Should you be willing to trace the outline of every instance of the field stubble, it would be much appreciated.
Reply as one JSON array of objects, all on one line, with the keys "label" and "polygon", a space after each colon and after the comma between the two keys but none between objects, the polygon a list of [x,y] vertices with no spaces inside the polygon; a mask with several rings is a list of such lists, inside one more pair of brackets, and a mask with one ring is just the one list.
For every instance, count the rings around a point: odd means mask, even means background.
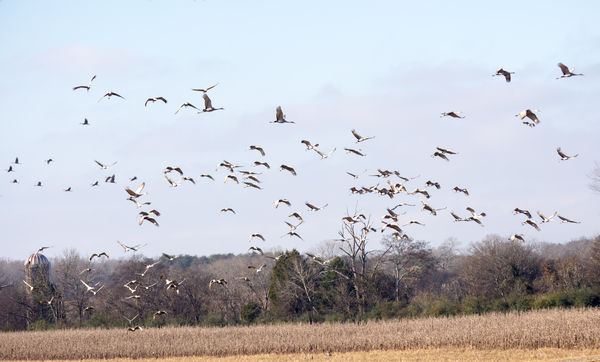
[{"label": "field stubble", "polygon": [[265,325],[246,327],[206,328],[192,327],[172,327],[131,332],[119,329],[67,330],[35,332],[22,332],[0,333],[0,359],[51,359],[158,358],[193,356],[222,356],[272,354],[318,354],[386,350],[465,349],[472,350],[531,350],[545,348],[554,348],[566,350],[598,349],[600,345],[600,309],[573,309],[569,310],[548,310],[523,313],[494,314],[440,318],[408,319],[357,324],[345,323],[306,325],[298,324]]}]

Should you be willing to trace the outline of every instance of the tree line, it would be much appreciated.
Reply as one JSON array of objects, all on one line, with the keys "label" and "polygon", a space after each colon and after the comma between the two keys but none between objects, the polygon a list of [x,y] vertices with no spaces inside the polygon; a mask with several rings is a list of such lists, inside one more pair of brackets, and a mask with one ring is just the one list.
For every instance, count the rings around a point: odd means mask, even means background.
[{"label": "tree line", "polygon": [[[170,261],[165,259],[144,274],[145,266],[157,261],[138,254],[125,258],[90,261],[72,248],[51,259],[51,286],[32,291],[22,282],[25,273],[22,261],[0,260],[0,285],[9,285],[0,290],[0,329],[13,330],[83,327],[106,327],[184,325],[217,326],[296,321],[317,322],[466,314],[539,308],[600,305],[600,237],[579,239],[562,244],[513,242],[497,235],[490,235],[461,252],[457,250],[458,241],[450,239],[435,249],[423,241],[384,235],[378,249],[370,249],[369,226],[356,222],[345,222],[339,239],[321,245],[318,255],[304,254],[294,250],[277,253],[230,254],[205,257],[182,255]],[[178,288],[168,288],[167,279],[180,281]],[[81,280],[97,289],[96,295],[87,291]],[[210,284],[213,279],[226,279],[226,284]],[[153,316],[159,310],[166,312],[158,317]],[[263,263],[269,265],[256,272]],[[133,322],[127,321],[137,315]]]}]

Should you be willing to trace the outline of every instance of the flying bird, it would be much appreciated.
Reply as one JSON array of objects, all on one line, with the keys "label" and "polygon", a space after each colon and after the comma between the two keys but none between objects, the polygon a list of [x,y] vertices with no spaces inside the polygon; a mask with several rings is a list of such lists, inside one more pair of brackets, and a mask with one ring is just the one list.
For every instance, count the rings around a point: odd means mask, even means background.
[{"label": "flying bird", "polygon": [[164,171],[162,172],[166,174],[171,172],[174,171],[178,172],[181,176],[183,176],[183,172],[181,168],[179,167],[166,166]]},{"label": "flying bird", "polygon": [[73,87],[73,90],[82,89],[86,89],[88,92],[91,87],[93,81],[96,77],[96,75],[94,75],[90,80],[88,84],[89,85],[82,85]]},{"label": "flying bird", "polygon": [[125,99],[124,97],[114,92],[110,91],[106,93],[97,101],[100,102],[103,98],[108,97],[110,99],[111,96],[114,96],[119,97],[123,99]]},{"label": "flying bird", "polygon": [[128,246],[124,244],[117,240],[117,243],[123,248],[125,252],[131,251],[136,252],[142,247],[148,244],[140,245],[142,244],[140,244],[133,246]]},{"label": "flying bird", "polygon": [[449,162],[449,160],[447,156],[443,153],[442,152],[438,152],[436,151],[430,156],[433,157],[438,157],[448,162]]},{"label": "flying bird", "polygon": [[89,125],[89,122],[87,118],[84,118],[84,121],[81,123],[79,124],[84,125]]},{"label": "flying bird", "polygon": [[583,74],[580,74],[574,73],[574,68],[569,69],[567,66],[562,63],[559,63],[557,64],[563,74],[562,76],[556,78],[556,79],[572,77],[573,76],[583,76]]},{"label": "flying bird", "polygon": [[508,240],[511,241],[520,240],[518,241],[524,242],[526,242],[525,241],[522,234],[514,234],[510,236]]},{"label": "flying bird", "polygon": [[511,80],[511,74],[516,74],[513,72],[509,72],[505,70],[502,68],[501,68],[497,70],[495,74],[491,75],[494,76],[504,76],[507,83],[509,83]]},{"label": "flying bird", "polygon": [[206,93],[204,93],[203,96],[205,106],[202,112],[211,112],[219,110],[224,110],[224,108],[214,108],[210,99]]},{"label": "flying bird", "polygon": [[329,205],[327,203],[320,207],[317,207],[312,204],[308,202],[305,202],[305,205],[312,211],[319,211],[323,209]]},{"label": "flying bird", "polygon": [[142,182],[140,186],[134,191],[127,187],[126,186],[125,190],[130,196],[130,197],[135,198],[142,197],[140,196],[146,195],[146,193],[142,193],[142,189],[143,190],[145,186],[145,182]]},{"label": "flying bird", "polygon": [[108,168],[113,166],[118,162],[116,161],[109,165],[108,164],[104,164],[96,160],[94,160],[96,164],[97,164],[103,169],[108,169]]},{"label": "flying bird", "polygon": [[106,252],[102,252],[100,253],[93,253],[89,258],[90,262],[94,257],[96,257],[100,258],[102,256],[106,256],[104,257],[109,258],[109,256]]},{"label": "flying bird", "polygon": [[167,312],[162,310],[159,310],[153,314],[153,320],[157,319],[156,318],[156,317],[161,316],[167,314]]},{"label": "flying bird", "polygon": [[115,174],[111,175],[113,176],[109,176],[105,178],[105,183],[115,183]]},{"label": "flying bird", "polygon": [[187,102],[185,102],[176,110],[175,114],[176,114],[184,107],[189,107],[193,108],[197,110],[200,110],[192,104]]},{"label": "flying bird", "polygon": [[283,113],[281,106],[278,106],[276,109],[276,120],[274,121],[269,122],[272,123],[296,123],[293,121],[287,121],[286,119],[286,115],[284,114]]},{"label": "flying bird", "polygon": [[440,119],[441,118],[447,116],[454,118],[465,118],[465,116],[459,116],[464,112],[459,112],[449,111],[451,112],[447,112],[441,113]]},{"label": "flying bird", "polygon": [[23,281],[23,282],[28,288],[30,292],[34,292],[33,291],[38,289],[38,288],[31,285],[24,280]]},{"label": "flying bird", "polygon": [[556,150],[559,155],[562,158],[559,160],[565,161],[574,158],[578,156],[578,154],[572,155],[574,156],[569,156],[562,152],[561,147],[558,147]]},{"label": "flying bird", "polygon": [[151,223],[157,227],[159,227],[159,223],[156,220],[156,219],[149,216],[142,216],[139,221],[139,222],[140,227],[144,221],[147,221]]},{"label": "flying bird", "polygon": [[214,181],[214,179],[211,175],[207,174],[202,174],[198,177],[203,178],[208,178]]},{"label": "flying bird", "polygon": [[260,253],[262,256],[263,254],[263,252],[261,248],[260,247],[251,246],[248,250],[256,251]]},{"label": "flying bird", "polygon": [[265,156],[265,153],[263,148],[259,146],[251,145],[249,147],[250,150],[255,150],[260,152],[262,156]]},{"label": "flying bird", "polygon": [[312,145],[310,141],[306,140],[301,140],[301,143],[305,145],[306,147],[306,151],[314,149],[314,148],[319,146],[319,144]]},{"label": "flying bird", "polygon": [[258,273],[262,271],[263,269],[267,267],[267,265],[265,264],[263,264],[259,267],[258,268],[252,265],[250,265],[249,264],[248,269],[255,269],[256,273]]},{"label": "flying bird", "polygon": [[164,97],[151,97],[153,98],[149,98],[145,101],[144,105],[147,106],[148,102],[152,102],[153,103],[159,100],[164,102],[166,105],[167,101]]},{"label": "flying bird", "polygon": [[571,220],[560,215],[557,215],[557,216],[561,221],[563,223],[574,223],[579,224],[582,223],[577,221]]},{"label": "flying bird", "polygon": [[173,256],[165,253],[161,253],[163,254],[161,255],[170,261],[172,261],[178,257],[179,256]]},{"label": "flying bird", "polygon": [[275,201],[275,208],[278,208],[279,204],[281,203],[291,207],[291,202],[289,200],[285,199],[277,199],[279,200]]},{"label": "flying bird", "polygon": [[520,213],[526,216],[530,219],[532,218],[531,213],[527,210],[516,208],[513,211],[514,214],[516,214]]},{"label": "flying bird", "polygon": [[542,219],[542,223],[547,223],[551,221],[557,214],[558,212],[556,211],[549,217],[544,216],[539,210],[537,212],[538,216]]},{"label": "flying bird", "polygon": [[303,222],[303,218],[296,212],[294,212],[290,214],[289,213],[288,217],[294,217],[301,222]]},{"label": "flying bird", "polygon": [[192,91],[196,91],[205,93],[209,91],[211,89],[218,85],[218,83],[217,83],[213,85],[204,89],[202,88],[193,88]]},{"label": "flying bird", "polygon": [[356,139],[357,139],[356,143],[362,142],[368,140],[372,139],[376,136],[363,137],[357,133],[355,129],[352,129],[351,132]]},{"label": "flying bird", "polygon": [[249,241],[253,241],[251,240],[256,237],[257,238],[262,239],[260,240],[265,241],[265,238],[259,233],[255,233],[251,234],[251,235],[249,239]]},{"label": "flying bird", "polygon": [[224,212],[230,212],[234,214],[236,214],[235,210],[232,208],[224,208],[219,211]]},{"label": "flying bird", "polygon": [[452,189],[456,192],[460,192],[466,195],[467,196],[469,196],[469,193],[467,189],[465,188],[460,188],[457,186]]},{"label": "flying bird", "polygon": [[256,166],[263,166],[267,168],[268,169],[270,169],[270,165],[266,162],[254,161],[253,165]]},{"label": "flying bird", "polygon": [[533,110],[527,109],[522,111],[518,114],[514,116],[516,117],[519,117],[521,120],[527,117],[533,121],[534,125],[538,124],[540,122],[537,116],[534,112],[541,112],[538,110]]},{"label": "flying bird", "polygon": [[360,149],[359,150],[348,148],[344,148],[344,150],[348,153],[352,153],[362,157],[366,156],[366,155],[362,153]]},{"label": "flying bird", "polygon": [[297,174],[295,170],[291,167],[284,164],[283,163],[280,167],[280,171],[283,170],[289,171],[292,175],[296,176]]},{"label": "flying bird", "polygon": [[209,288],[211,288],[213,284],[216,284],[227,287],[225,286],[227,285],[227,281],[225,279],[221,278],[222,279],[212,279],[209,283]]},{"label": "flying bird", "polygon": [[521,223],[524,225],[529,225],[536,229],[538,231],[540,231],[541,230],[537,224],[531,220],[529,219],[528,219]]},{"label": "flying bird", "polygon": [[436,149],[440,152],[444,154],[450,154],[454,155],[458,154],[457,152],[447,149],[439,147],[436,147]]}]

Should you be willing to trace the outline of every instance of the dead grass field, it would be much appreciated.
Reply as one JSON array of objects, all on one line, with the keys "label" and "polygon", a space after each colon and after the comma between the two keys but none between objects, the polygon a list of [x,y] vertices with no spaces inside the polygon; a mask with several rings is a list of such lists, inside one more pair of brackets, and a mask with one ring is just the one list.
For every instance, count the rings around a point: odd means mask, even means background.
[{"label": "dead grass field", "polygon": [[[323,324],[317,325],[295,324],[216,328],[197,328],[193,327],[150,329],[132,333],[125,330],[77,330],[0,333],[0,359],[28,359],[39,360],[56,359],[161,358],[213,356],[218,357],[233,356],[231,360],[266,361],[273,360],[300,360],[310,357],[331,360],[519,360],[565,360],[600,356],[600,309],[574,309],[570,310],[553,310],[503,314],[496,313],[488,315],[387,321],[361,324]],[[525,354],[519,359],[519,352]]]}]

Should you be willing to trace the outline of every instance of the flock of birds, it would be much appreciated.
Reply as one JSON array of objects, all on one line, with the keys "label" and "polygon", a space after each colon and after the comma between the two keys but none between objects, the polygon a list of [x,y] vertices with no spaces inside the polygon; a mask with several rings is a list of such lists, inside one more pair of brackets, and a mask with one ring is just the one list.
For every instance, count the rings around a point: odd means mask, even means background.
[{"label": "flock of birds", "polygon": [[[406,177],[396,170],[377,169],[371,176],[386,180],[387,186],[353,187],[349,189],[351,194],[368,194],[373,193],[393,199],[397,195],[419,195],[421,210],[436,216],[447,207],[437,208],[429,204],[430,194],[428,188],[441,189],[440,182],[427,180],[422,187],[416,187],[409,192],[407,184],[421,176]],[[138,300],[144,296],[139,291],[148,291],[161,286],[179,295],[179,288],[186,281],[173,279],[163,274],[152,282],[148,276],[156,266],[165,260],[172,261],[178,257],[163,253],[159,259],[143,265],[133,278],[123,285],[130,293],[126,300]],[[400,223],[400,217],[406,213],[396,212],[397,208],[417,205],[402,202],[386,209],[386,213],[381,217],[381,229],[373,227],[364,214],[346,215],[342,219],[345,223],[362,225],[364,233],[391,231],[390,236],[398,240],[413,239],[404,232],[404,228],[413,225],[426,225],[415,219]],[[252,162],[252,170],[225,160],[216,165],[215,171],[227,170],[222,183],[233,183],[248,188],[262,190],[259,169],[270,170],[272,165],[262,159]],[[139,226],[147,223],[159,228],[160,211],[150,207],[151,201],[146,201],[145,182],[141,182],[137,187],[125,187],[126,199],[136,205]],[[215,176],[205,173],[196,178],[186,175],[180,166],[168,165],[162,171],[166,181],[173,189],[186,183],[195,184],[200,179],[215,181]],[[556,217],[563,223],[580,223],[561,215],[556,210],[548,217],[538,210],[539,226],[530,211],[516,207],[513,212],[527,218],[521,223],[539,231],[541,224],[549,223]],[[92,269],[92,259],[110,258],[106,251],[100,251],[89,256],[90,265],[80,272],[80,281],[87,292],[95,296],[105,287],[86,278]],[[218,83],[206,88],[195,88],[191,91],[202,93],[205,108],[201,109],[188,102],[184,102],[176,109],[175,114],[191,108],[198,113],[212,112],[225,109],[214,107],[208,94]],[[454,222],[473,222],[483,227],[486,213],[466,206],[467,215],[460,215],[454,211],[449,211]],[[290,230],[281,237],[287,236],[303,240],[298,230],[305,222],[299,211],[292,211],[284,222]],[[299,142],[309,151],[316,153],[322,160],[329,158],[335,153],[336,147],[328,151],[321,150],[319,145],[304,139]],[[436,147],[430,157],[449,162],[461,154],[446,147]],[[540,120],[536,114],[537,110],[526,109],[516,114],[529,127],[540,125]],[[288,119],[279,105],[275,111],[274,124],[295,124]],[[279,260],[283,255],[270,255],[255,244],[247,249],[273,261]],[[364,136],[352,128],[351,132],[356,145],[375,140],[375,136]],[[556,79],[583,76],[563,64],[558,63],[562,75]],[[309,212],[320,212],[329,204],[316,205],[310,202],[304,202]],[[210,280],[208,287],[227,287],[228,281],[224,278]],[[124,252],[136,252],[147,244],[130,246],[118,241]],[[503,76],[507,82],[511,82],[513,73],[500,68],[493,76]],[[145,99],[144,106],[158,102],[168,103],[165,97],[157,96]],[[345,153],[361,157],[368,156],[360,149],[345,147]],[[274,208],[282,206],[292,207],[292,202],[284,197],[274,201]],[[89,90],[93,88],[94,75],[87,84],[73,87],[73,91]],[[296,168],[282,163],[278,170],[297,176]],[[462,112],[451,111],[441,113],[440,117],[465,118]],[[265,149],[258,145],[251,145],[247,148],[263,157],[267,156]],[[18,156],[5,171],[17,174],[20,163]],[[268,267],[267,262],[257,266],[249,264],[248,269],[260,274]],[[109,90],[97,102],[114,97],[125,100],[124,96]],[[117,162],[107,163],[94,160],[95,164],[103,170],[110,170]],[[130,331],[142,330],[139,325],[132,326],[139,314],[131,318],[124,317],[128,322]],[[579,155],[566,155],[559,146],[557,152],[561,161],[568,161]],[[313,262],[325,265],[329,262],[320,256],[307,253]],[[471,194],[466,187],[455,186],[452,190],[467,197]],[[267,239],[260,233],[250,233],[249,242]],[[39,302],[51,305],[62,297],[56,295]],[[513,234],[508,238],[512,241],[525,241],[524,234]],[[116,183],[115,174],[105,176],[104,183]],[[164,309],[153,312],[153,320],[167,314]],[[223,207],[220,212],[236,214],[235,208]],[[356,180],[362,175],[347,171],[347,175]],[[243,282],[250,282],[251,278],[247,276],[236,278]],[[30,292],[34,291],[35,287],[23,281]],[[89,305],[83,312],[94,312],[94,307]],[[91,188],[100,185],[98,180],[91,183]],[[44,161],[49,166],[54,160],[50,158]],[[138,178],[134,176],[128,179],[133,183]],[[86,118],[81,125],[90,126]],[[38,181],[34,185],[42,188],[42,182]],[[72,192],[70,186],[63,191]],[[11,182],[19,183],[15,177]],[[3,285],[1,289],[12,285]],[[41,247],[39,252],[48,247]]]}]

